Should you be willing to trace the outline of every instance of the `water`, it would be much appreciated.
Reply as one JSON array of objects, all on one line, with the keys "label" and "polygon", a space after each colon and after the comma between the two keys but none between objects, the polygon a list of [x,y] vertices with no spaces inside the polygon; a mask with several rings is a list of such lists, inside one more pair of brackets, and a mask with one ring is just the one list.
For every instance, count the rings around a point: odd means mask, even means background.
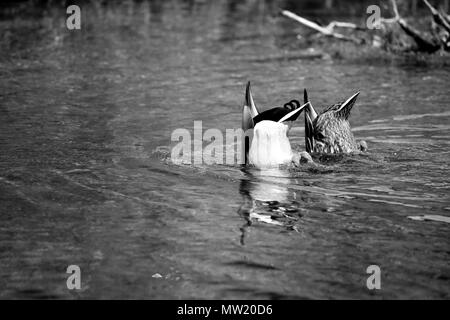
[{"label": "water", "polygon": [[[296,25],[276,15],[277,6],[260,3],[240,5],[221,1],[212,3],[201,2],[133,3],[106,6],[84,5],[81,31],[66,31],[64,9],[54,5],[41,14],[6,14],[1,21],[0,100],[0,298],[380,298],[450,298],[450,254],[449,225],[443,222],[415,221],[406,217],[428,214],[450,216],[449,181],[449,69],[373,62],[363,63],[341,60],[295,58],[301,53],[295,44]],[[322,166],[269,172],[224,165],[178,166],[167,161],[171,132],[177,128],[193,129],[193,120],[203,120],[203,128],[239,128],[246,80],[252,80],[254,97],[260,109],[280,105],[294,98],[300,99],[305,86],[317,110],[362,90],[350,119],[357,139],[368,141],[368,155],[324,158]],[[366,289],[366,268],[373,263],[382,267],[382,289],[377,292]],[[66,267],[73,264],[82,267],[82,289],[77,292],[66,289]],[[291,132],[291,142],[297,150],[303,150],[302,120]]]}]

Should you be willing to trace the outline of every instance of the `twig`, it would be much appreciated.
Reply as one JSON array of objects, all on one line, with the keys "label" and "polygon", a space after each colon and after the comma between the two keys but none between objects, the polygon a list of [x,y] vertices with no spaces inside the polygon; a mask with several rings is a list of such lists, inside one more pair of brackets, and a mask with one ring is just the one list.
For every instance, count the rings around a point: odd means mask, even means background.
[{"label": "twig", "polygon": [[395,18],[380,18],[380,23],[387,23],[385,24],[397,23],[398,21],[398,19],[394,17]]},{"label": "twig", "polygon": [[395,0],[391,0],[392,5],[395,18],[393,18],[397,21],[400,20],[400,17],[396,1]]},{"label": "twig", "polygon": [[327,29],[332,30],[336,27],[341,28],[345,28],[359,30],[365,30],[366,28],[357,25],[353,23],[346,22],[332,21],[326,27]]},{"label": "twig", "polygon": [[398,10],[397,5],[395,0],[391,0],[392,5],[395,17],[396,20],[402,29],[404,30],[406,34],[413,38],[416,43],[418,47],[418,50],[423,51],[430,52],[434,52],[440,49],[440,45],[434,39],[430,39],[418,30],[409,25],[405,20],[400,17]]},{"label": "twig", "polygon": [[449,25],[450,23],[450,15],[448,15],[444,12],[442,8],[439,10],[439,11],[442,17],[446,20]]},{"label": "twig", "polygon": [[334,37],[334,38],[346,41],[350,41],[361,45],[362,41],[363,40],[352,37],[351,37],[335,32],[332,29],[334,28],[327,26],[329,27],[323,27],[314,22],[299,16],[287,10],[282,10],[281,13],[282,14],[287,17],[296,21],[306,26],[327,36]]}]

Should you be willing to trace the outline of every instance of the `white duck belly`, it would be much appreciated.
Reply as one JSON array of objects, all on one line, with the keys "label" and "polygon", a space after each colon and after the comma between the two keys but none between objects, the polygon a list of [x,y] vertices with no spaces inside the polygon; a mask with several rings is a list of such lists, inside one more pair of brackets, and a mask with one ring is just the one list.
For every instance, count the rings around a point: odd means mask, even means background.
[{"label": "white duck belly", "polygon": [[277,122],[264,120],[257,123],[254,128],[253,132],[253,136],[248,156],[249,158],[249,163],[259,168],[275,167],[284,164],[289,164],[292,160],[293,154],[289,140],[287,136],[288,128],[289,128],[286,124]]}]

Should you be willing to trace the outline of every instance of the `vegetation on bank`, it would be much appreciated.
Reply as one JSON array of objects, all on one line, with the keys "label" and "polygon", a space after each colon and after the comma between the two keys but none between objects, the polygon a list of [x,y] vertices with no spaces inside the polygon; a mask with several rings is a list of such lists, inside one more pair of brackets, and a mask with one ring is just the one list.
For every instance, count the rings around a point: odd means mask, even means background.
[{"label": "vegetation on bank", "polygon": [[369,27],[369,19],[365,25],[358,25],[354,23],[333,21],[324,26],[312,20],[307,19],[284,9],[281,14],[317,32],[305,39],[323,51],[326,56],[339,59],[343,58],[371,60],[372,59],[390,61],[410,61],[422,64],[439,64],[450,65],[450,17],[441,8],[437,9],[426,0],[422,0],[429,14],[405,18],[400,15],[396,1],[391,0],[393,17],[387,18],[379,17],[376,28]]}]

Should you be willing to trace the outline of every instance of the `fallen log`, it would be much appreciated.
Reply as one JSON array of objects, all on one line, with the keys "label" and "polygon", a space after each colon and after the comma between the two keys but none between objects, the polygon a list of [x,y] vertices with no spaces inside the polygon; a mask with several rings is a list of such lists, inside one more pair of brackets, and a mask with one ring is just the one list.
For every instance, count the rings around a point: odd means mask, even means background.
[{"label": "fallen log", "polygon": [[366,30],[366,28],[361,26],[359,26],[353,23],[347,22],[333,21],[329,23],[325,28],[330,29],[328,30],[333,31],[335,27],[341,28],[345,28],[357,30]]},{"label": "fallen log", "polygon": [[423,1],[430,10],[434,20],[437,24],[441,26],[450,34],[450,24],[444,16],[436,9],[426,0],[423,0]]},{"label": "fallen log", "polygon": [[396,0],[391,0],[392,5],[394,14],[395,15],[394,19],[399,25],[405,33],[413,39],[418,47],[417,50],[426,52],[431,53],[438,51],[441,47],[440,43],[433,37],[429,36],[409,25],[403,18],[401,18],[398,10]]},{"label": "fallen log", "polygon": [[423,33],[409,25],[405,20],[399,19],[398,23],[403,30],[408,35],[413,38],[416,43],[418,47],[418,51],[421,51],[431,53],[438,51],[441,47],[440,43],[434,40],[436,38],[427,36]]},{"label": "fallen log", "polygon": [[447,15],[441,8],[439,11],[442,17],[446,20],[449,25],[450,23],[450,15]]},{"label": "fallen log", "polygon": [[450,23],[447,15],[440,12],[429,4],[428,0],[423,0],[430,10],[434,21],[431,28],[431,33],[425,33],[415,28],[400,16],[397,6],[396,0],[391,0],[394,18],[380,18],[379,22],[383,25],[381,32],[385,34],[384,45],[380,42],[380,36],[375,33],[367,33],[373,40],[363,39],[360,33],[358,37],[351,35],[343,34],[335,31],[335,28],[346,28],[352,30],[367,30],[367,28],[358,26],[354,23],[333,21],[326,26],[322,26],[316,23],[287,10],[282,10],[281,14],[305,26],[318,32],[315,36],[326,36],[341,40],[352,42],[359,45],[366,43],[372,43],[372,45],[378,47],[382,46],[388,49],[392,49],[396,50],[396,44],[392,42],[392,34],[399,36],[401,45],[405,48],[411,49],[411,45],[400,36],[398,29],[392,28],[392,24],[397,24],[407,37],[413,40],[416,45],[413,50],[421,52],[433,53],[441,49],[449,50],[450,46]]},{"label": "fallen log", "polygon": [[[281,10],[281,14],[302,24],[326,36],[332,37],[340,40],[349,41],[353,42],[357,44],[362,44],[365,40],[354,37],[352,37],[339,33],[333,31],[334,27],[338,25],[337,21],[327,26],[328,27],[323,27],[314,22],[300,16],[294,13],[287,10]],[[348,27],[352,24],[345,23],[346,27]],[[354,25],[355,30],[357,25]]]}]

